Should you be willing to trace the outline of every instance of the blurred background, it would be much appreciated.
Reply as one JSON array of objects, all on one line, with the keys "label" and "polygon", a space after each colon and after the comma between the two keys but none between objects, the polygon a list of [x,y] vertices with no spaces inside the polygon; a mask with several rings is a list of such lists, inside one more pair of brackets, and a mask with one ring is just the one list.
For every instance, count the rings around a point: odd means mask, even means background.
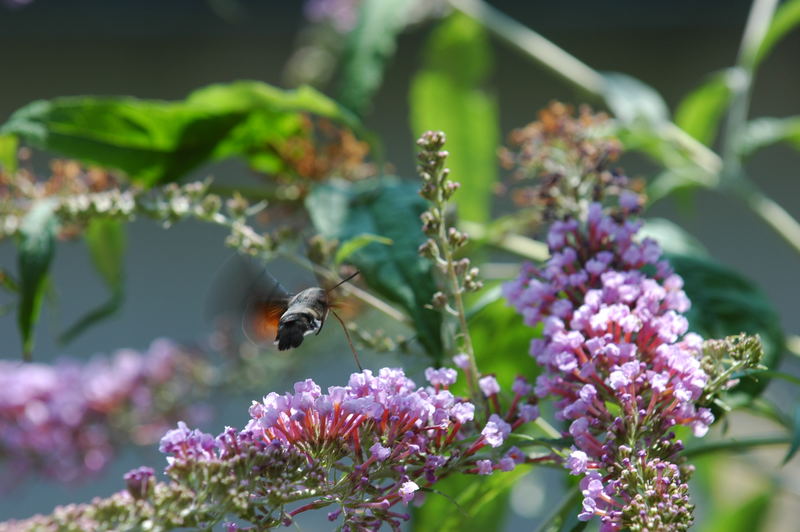
[{"label": "blurred background", "polygon": [[[180,99],[195,88],[217,82],[249,78],[287,87],[284,68],[295,47],[305,20],[301,2],[229,0],[119,0],[112,2],[101,0],[8,0],[0,5],[0,122],[31,100],[69,95],[128,95],[146,98]],[[46,306],[37,334],[36,360],[52,360],[65,353],[80,358],[124,347],[145,349],[154,338],[165,337],[184,342],[203,342],[211,329],[203,314],[208,292],[231,251],[223,245],[225,231],[186,221],[166,230],[143,219],[129,227],[126,272],[126,300],[120,313],[61,348],[55,341],[56,332],[106,296],[81,241],[60,243],[53,267],[57,304]],[[672,108],[711,71],[733,64],[750,4],[746,1],[596,2],[587,0],[557,2],[491,1],[493,5],[552,40],[594,68],[625,72],[658,89]],[[735,199],[700,190],[691,204],[661,200],[647,214],[668,218],[695,235],[718,261],[757,281],[778,310],[787,334],[800,333],[799,292],[800,256]],[[414,177],[414,139],[407,119],[409,80],[421,60],[421,49],[430,28],[424,25],[403,34],[366,123],[384,140],[387,158],[401,176]],[[537,111],[554,99],[578,104],[586,98],[500,42],[492,40],[495,59],[490,87],[498,98],[502,135],[535,119]],[[55,504],[79,502],[122,488],[121,474],[140,463],[159,467],[164,459],[153,449],[126,449],[98,478],[67,486],[32,478],[0,497],[0,520],[50,511]],[[800,31],[786,37],[760,68],[751,109],[751,116],[786,116],[800,113]],[[322,387],[341,382],[353,370],[340,330],[330,325],[323,332],[324,341],[310,342],[291,355],[295,361],[278,364],[262,392],[285,389],[302,376],[313,377]],[[798,530],[784,515],[799,503],[798,459],[782,470],[777,469],[783,450],[753,454],[730,460],[730,497],[744,496],[755,469],[774,471],[785,492],[773,505],[770,530]],[[795,217],[800,216],[799,152],[777,145],[759,152],[747,166],[753,179]],[[547,476],[537,471],[519,485],[511,501],[520,518],[540,512],[555,496],[548,497]],[[225,425],[242,425],[251,397],[215,397],[216,415],[203,427],[215,433]],[[228,161],[195,171],[197,179],[212,175],[217,182],[245,182],[251,177],[245,165]],[[21,351],[13,313],[0,319],[0,357],[15,360]],[[271,272],[291,288],[308,286],[315,279],[278,263]],[[365,367],[403,362],[418,379],[423,363],[365,353]],[[632,177],[651,177],[652,167],[640,157],[628,157],[621,163]],[[11,242],[0,243],[0,266],[14,270],[16,254]],[[732,434],[769,430],[750,418],[732,422]],[[789,398],[789,390],[777,384],[768,392],[779,401]],[[784,371],[798,374],[797,359],[784,361]],[[531,521],[514,520],[507,529],[531,528]],[[311,521],[300,527],[326,530],[325,521]]]}]

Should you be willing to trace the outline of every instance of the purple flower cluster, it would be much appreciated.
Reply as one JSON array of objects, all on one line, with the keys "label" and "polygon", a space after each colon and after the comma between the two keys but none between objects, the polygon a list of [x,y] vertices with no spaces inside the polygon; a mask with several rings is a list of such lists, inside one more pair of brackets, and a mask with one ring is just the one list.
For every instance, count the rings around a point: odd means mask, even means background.
[{"label": "purple flower cluster", "polygon": [[[332,521],[344,515],[344,530],[378,529],[385,522],[396,528],[408,515],[391,511],[394,504],[411,502],[423,487],[427,487],[452,470],[488,474],[497,469],[508,471],[527,459],[518,449],[512,448],[494,464],[490,459],[479,459],[475,454],[484,447],[501,447],[510,432],[538,415],[536,407],[526,403],[533,388],[522,380],[515,383],[512,405],[504,418],[494,412],[473,442],[464,438],[479,431],[474,425],[475,407],[471,402],[453,395],[447,388],[456,381],[457,373],[453,368],[429,369],[424,373],[432,386],[418,387],[399,369],[383,368],[376,375],[370,370],[352,374],[347,386],[330,386],[326,393],[310,379],[295,384],[293,393],[279,394],[271,393],[250,407],[251,419],[241,433],[229,428],[216,438],[181,424],[162,438],[160,449],[169,455],[170,469],[198,462],[220,461],[245,446],[261,445],[267,448],[291,449],[305,457],[309,464],[326,468],[347,464],[350,471],[338,482],[327,487],[318,483],[304,487],[309,494],[315,493],[321,498],[288,513],[288,519],[301,512],[338,502],[342,508],[329,515]],[[489,390],[495,396],[500,387],[491,386]]]},{"label": "purple flower cluster", "polygon": [[[709,379],[700,364],[702,341],[696,334],[687,334],[688,323],[683,314],[691,304],[682,289],[682,279],[672,272],[653,239],[635,240],[640,223],[624,219],[617,220],[605,214],[599,204],[592,204],[585,222],[570,218],[552,224],[547,239],[552,256],[542,270],[527,264],[518,279],[505,286],[505,295],[531,327],[543,323],[543,338],[532,341],[531,354],[546,371],[536,382],[536,395],[558,397],[556,418],[569,422],[569,433],[576,444],[566,463],[573,474],[585,474],[582,485],[585,498],[582,519],[601,515],[604,530],[615,530],[633,525],[625,513],[636,497],[648,489],[665,494],[659,483],[665,480],[685,486],[673,463],[681,446],[669,429],[675,425],[691,425],[695,435],[703,436],[714,418],[708,409],[695,407]],[[632,468],[642,473],[654,459],[675,474],[659,476],[655,487],[622,474]],[[674,514],[662,514],[661,519],[679,528],[686,524],[688,499],[666,505]],[[626,214],[639,205],[622,194],[619,204]]]},{"label": "purple flower cluster", "polygon": [[501,414],[500,389],[493,377],[483,380],[492,412],[487,422],[476,422],[474,405],[447,390],[456,381],[457,371],[451,368],[429,369],[424,373],[431,385],[419,388],[398,369],[383,368],[377,375],[368,370],[352,375],[347,385],[329,387],[326,394],[311,379],[295,383],[294,393],[268,395],[250,407],[251,418],[244,430],[227,427],[217,438],[180,422],[162,437],[159,449],[168,455],[167,481],[156,482],[152,468],[142,467],[125,474],[125,490],[106,498],[58,508],[51,515],[0,524],[0,530],[123,529],[159,528],[210,529],[219,524],[228,530],[264,530],[290,524],[299,513],[336,505],[328,515],[330,522],[344,518],[339,528],[344,531],[377,530],[388,524],[395,531],[409,515],[395,506],[421,499],[421,493],[445,475],[455,472],[482,474],[511,470],[523,462],[537,461],[514,447],[508,448],[507,438],[515,429],[538,416],[532,386],[519,377],[512,386],[513,396]]},{"label": "purple flower cluster", "polygon": [[185,408],[193,386],[197,386],[200,368],[199,359],[167,340],[156,340],[144,354],[131,350],[120,350],[111,357],[96,357],[84,366],[74,361],[63,361],[55,365],[35,364],[0,361],[0,454],[9,470],[4,477],[9,480],[31,468],[62,481],[71,481],[100,470],[109,462],[114,449],[115,439],[143,444],[154,442],[175,419],[195,414]]},{"label": "purple flower cluster", "polygon": [[355,28],[358,21],[358,13],[360,0],[308,0],[304,8],[306,16],[310,21],[318,23],[323,22],[328,22],[332,25],[334,29],[340,33],[348,33]]}]

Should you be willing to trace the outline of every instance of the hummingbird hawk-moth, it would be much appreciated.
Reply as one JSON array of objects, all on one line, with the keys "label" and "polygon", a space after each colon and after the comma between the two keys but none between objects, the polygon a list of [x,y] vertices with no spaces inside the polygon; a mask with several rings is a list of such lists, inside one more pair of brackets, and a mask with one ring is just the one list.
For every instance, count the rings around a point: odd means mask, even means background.
[{"label": "hummingbird hawk-moth", "polygon": [[[329,314],[333,315],[341,324],[358,368],[362,369],[350,336],[344,322],[334,309],[335,304],[331,292],[360,273],[356,272],[329,288],[311,287],[292,294],[266,270],[262,268],[255,281],[249,283],[249,287],[237,306],[236,312],[241,315],[241,322],[244,335],[253,343],[259,345],[270,342],[277,346],[278,350],[283,351],[299,347],[307,335],[320,333]],[[252,280],[252,264],[248,267],[251,271],[249,276]]]}]

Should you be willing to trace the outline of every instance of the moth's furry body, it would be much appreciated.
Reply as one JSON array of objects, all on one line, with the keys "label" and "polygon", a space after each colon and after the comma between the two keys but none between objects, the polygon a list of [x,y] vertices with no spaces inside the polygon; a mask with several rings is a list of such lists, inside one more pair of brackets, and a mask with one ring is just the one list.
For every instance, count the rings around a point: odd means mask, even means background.
[{"label": "moth's furry body", "polygon": [[329,304],[326,290],[316,287],[303,290],[289,299],[286,310],[279,319],[276,340],[279,351],[297,347],[301,344],[305,336],[313,333],[319,334],[329,311]]}]

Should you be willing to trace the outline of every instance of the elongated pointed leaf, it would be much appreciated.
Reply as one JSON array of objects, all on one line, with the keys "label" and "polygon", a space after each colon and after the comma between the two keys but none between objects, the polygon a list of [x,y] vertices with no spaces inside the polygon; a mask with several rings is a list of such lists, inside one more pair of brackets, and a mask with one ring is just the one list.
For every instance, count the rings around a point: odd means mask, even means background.
[{"label": "elongated pointed leaf", "polygon": [[768,513],[774,494],[772,488],[759,493],[745,501],[734,504],[727,504],[717,508],[708,520],[708,524],[702,528],[700,532],[748,532],[764,530],[763,526],[766,521]]},{"label": "elongated pointed leaf", "polygon": [[447,136],[448,166],[451,170],[451,177],[463,185],[456,196],[459,215],[468,220],[480,222],[488,220],[493,188],[497,179],[497,160],[496,155],[500,137],[497,100],[483,86],[487,80],[492,62],[491,50],[486,33],[478,23],[462,14],[453,14],[434,30],[426,46],[422,70],[413,78],[410,94],[412,128],[415,138],[428,130],[443,130]]},{"label": "elongated pointed leaf", "polygon": [[709,257],[708,252],[699,240],[676,224],[666,219],[658,218],[648,218],[645,222],[639,234],[643,237],[648,237],[657,241],[664,252],[676,255],[687,255],[695,257]]},{"label": "elongated pointed leaf", "polygon": [[102,219],[97,219],[92,221],[87,228],[84,237],[89,250],[93,265],[104,281],[109,291],[108,299],[82,316],[60,336],[60,342],[67,343],[93,325],[115,314],[121,306],[124,299],[123,293],[124,267],[124,254],[126,245],[125,228],[121,221]]},{"label": "elongated pointed leaf", "polygon": [[15,136],[6,134],[7,135],[0,135],[0,171],[12,174],[17,171],[17,154],[18,140]]},{"label": "elongated pointed leaf", "polygon": [[18,249],[19,285],[18,325],[22,339],[23,355],[26,359],[31,359],[34,340],[34,327],[39,317],[42,301],[55,248],[55,240],[58,224],[54,213],[56,204],[53,200],[43,200],[34,204],[23,220],[20,227]]},{"label": "elongated pointed leaf", "polygon": [[428,494],[424,505],[414,509],[412,527],[413,532],[434,532],[496,530],[501,530],[506,516],[507,503],[510,491],[516,481],[528,472],[527,468],[519,467],[512,472],[499,472],[487,477],[459,474],[451,476],[434,485],[435,493]]},{"label": "elongated pointed leaf", "polygon": [[392,240],[381,236],[368,233],[363,233],[345,241],[337,250],[334,259],[334,264],[339,265],[348,259],[352,254],[369,244],[375,242],[385,245],[391,245],[393,244]]},{"label": "elongated pointed leaf", "polygon": [[794,456],[800,447],[800,403],[795,406],[793,421],[792,441],[789,450],[788,450],[783,462],[784,464],[790,461]]},{"label": "elongated pointed leaf", "polygon": [[391,247],[378,242],[372,242],[352,253],[347,261],[359,268],[363,277],[371,288],[388,299],[399,304],[412,319],[421,342],[436,363],[442,357],[441,318],[440,313],[426,308],[436,290],[431,263],[418,255],[418,248],[424,241],[419,216],[428,206],[417,193],[418,185],[391,178],[382,178],[353,184],[341,182],[318,186],[306,199],[306,206],[316,230],[325,237],[345,241],[367,232],[393,241]]},{"label": "elongated pointed leaf", "polygon": [[604,97],[607,104],[615,116],[625,124],[652,127],[662,124],[668,120],[669,116],[668,107],[659,93],[653,88],[641,81],[626,74],[614,72],[608,72],[603,74],[605,81]]},{"label": "elongated pointed leaf", "polygon": [[769,28],[760,45],[755,57],[754,63],[757,65],[769,54],[772,49],[782,38],[793,30],[796,26],[800,25],[800,0],[788,0],[781,5],[776,11]]},{"label": "elongated pointed leaf", "polygon": [[260,82],[241,81],[228,84],[214,85],[198,90],[181,101],[146,100],[127,97],[68,97],[36,101],[16,111],[0,129],[0,133],[11,134],[34,146],[87,162],[122,171],[138,184],[146,186],[179,179],[205,162],[236,156],[258,163],[260,169],[280,173],[286,166],[277,148],[289,139],[305,135],[304,114],[309,113],[339,121],[355,129],[359,125],[350,113],[320,93],[308,87],[302,87],[294,91],[284,91]]},{"label": "elongated pointed leaf", "polygon": [[[531,363],[530,352],[531,339],[541,336],[540,328],[533,329],[523,325],[522,318],[496,290],[484,290],[488,294],[496,293],[496,297],[492,302],[487,301],[483,308],[469,318],[469,329],[477,362],[483,374],[496,374],[502,387],[510,387],[515,376],[523,375],[533,383],[540,372],[539,366]],[[502,357],[497,355],[503,353]]]},{"label": "elongated pointed leaf", "polygon": [[[685,281],[684,288],[692,303],[692,307],[687,315],[691,329],[708,338],[719,338],[743,332],[760,335],[764,348],[765,358],[761,363],[770,368],[776,368],[784,349],[784,335],[779,325],[780,319],[776,310],[760,289],[751,281],[732,270],[707,258],[684,255],[668,255],[669,261]],[[750,398],[758,396],[768,382],[767,378],[746,378],[731,392]]]},{"label": "elongated pointed leaf", "polygon": [[732,74],[728,70],[712,74],[704,83],[684,97],[678,106],[675,113],[675,123],[694,138],[706,145],[711,145],[716,137],[719,127],[719,123],[732,97],[729,78]]},{"label": "elongated pointed leaf", "polygon": [[372,97],[381,84],[385,66],[394,54],[396,47],[396,38],[405,25],[408,17],[408,11],[412,3],[408,0],[364,0],[360,3],[358,24],[349,36],[343,64],[339,100],[348,108],[360,115],[369,107]]},{"label": "elongated pointed leaf", "polygon": [[754,119],[748,123],[739,141],[739,151],[743,156],[747,156],[764,147],[781,142],[786,142],[800,151],[800,116],[791,116],[784,118],[777,118],[765,117]]}]

